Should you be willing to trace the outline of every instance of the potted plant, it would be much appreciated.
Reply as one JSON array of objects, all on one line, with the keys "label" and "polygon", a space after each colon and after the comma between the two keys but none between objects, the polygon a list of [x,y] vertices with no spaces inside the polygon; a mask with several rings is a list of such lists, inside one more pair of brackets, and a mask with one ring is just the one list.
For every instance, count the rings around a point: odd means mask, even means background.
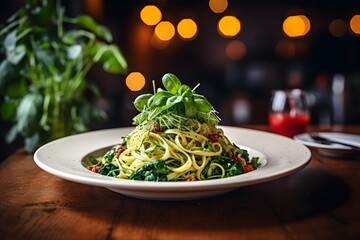
[{"label": "potted plant", "polygon": [[107,28],[97,23],[88,15],[80,15],[72,18],[65,16],[65,10],[60,1],[36,0],[28,0],[24,6],[8,19],[5,26],[0,27],[0,75],[1,115],[3,120],[12,122],[12,126],[7,133],[5,137],[6,142],[11,143],[19,136],[23,138],[25,149],[30,152],[34,151],[37,145],[64,136],[90,130],[94,121],[104,118],[104,112],[100,109],[93,106],[88,98],[89,94],[95,98],[100,97],[100,92],[94,84],[85,79],[89,71],[95,64],[102,64],[105,71],[112,73],[125,73],[127,69],[127,63],[119,47],[112,43],[112,34]]}]

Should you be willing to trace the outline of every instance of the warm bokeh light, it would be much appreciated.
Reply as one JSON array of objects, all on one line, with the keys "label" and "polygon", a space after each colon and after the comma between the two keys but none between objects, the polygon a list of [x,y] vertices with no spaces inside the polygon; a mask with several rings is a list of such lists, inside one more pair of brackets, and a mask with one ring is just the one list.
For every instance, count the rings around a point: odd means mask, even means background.
[{"label": "warm bokeh light", "polygon": [[281,40],[276,46],[275,51],[278,56],[285,59],[289,59],[294,57],[296,52],[296,48],[294,44],[291,42],[287,40]]},{"label": "warm bokeh light", "polygon": [[177,26],[177,30],[180,36],[184,39],[193,39],[195,36],[197,32],[197,24],[191,19],[184,19],[180,21]]},{"label": "warm bokeh light", "polygon": [[157,37],[161,40],[166,41],[170,40],[174,35],[175,33],[175,28],[172,23],[171,23],[167,21],[161,21],[155,28],[155,33]]},{"label": "warm bokeh light", "polygon": [[227,44],[226,51],[227,56],[231,59],[234,60],[239,60],[243,59],[246,53],[246,47],[242,41],[238,40],[233,40]]},{"label": "warm bokeh light", "polygon": [[239,20],[234,16],[224,16],[223,19],[222,17],[218,23],[218,30],[221,35],[225,37],[232,37],[236,35],[240,32],[241,28],[241,24]]},{"label": "warm bokeh light", "polygon": [[344,35],[347,31],[347,26],[345,21],[341,19],[335,19],[330,23],[329,28],[329,32],[335,37],[340,37]]},{"label": "warm bokeh light", "polygon": [[100,19],[103,17],[104,7],[104,1],[102,0],[87,0],[85,1],[84,2],[84,7],[86,12],[90,15],[96,19]]},{"label": "warm bokeh light", "polygon": [[351,18],[350,23],[350,27],[352,31],[356,34],[360,34],[360,15],[358,14],[359,15],[355,15]]},{"label": "warm bokeh light", "polygon": [[144,23],[151,26],[158,24],[161,20],[162,18],[162,14],[161,12],[156,6],[152,5],[147,5],[141,10],[140,15],[141,18]]},{"label": "warm bokeh light", "polygon": [[310,28],[311,25],[309,20],[306,16],[302,15],[297,15],[295,16],[290,16],[285,19],[283,23],[283,30],[286,35],[290,37],[298,37],[306,35],[309,32]]},{"label": "warm bokeh light", "polygon": [[156,35],[157,34],[153,34],[153,35],[150,40],[152,46],[157,49],[164,49],[169,46],[170,41],[164,41],[159,39]]},{"label": "warm bokeh light", "polygon": [[227,9],[228,5],[228,1],[226,0],[209,0],[209,6],[211,10],[215,13],[221,13],[223,12]]},{"label": "warm bokeh light", "polygon": [[138,91],[142,89],[145,85],[145,77],[139,72],[131,72],[126,78],[126,84],[128,88],[132,91]]}]

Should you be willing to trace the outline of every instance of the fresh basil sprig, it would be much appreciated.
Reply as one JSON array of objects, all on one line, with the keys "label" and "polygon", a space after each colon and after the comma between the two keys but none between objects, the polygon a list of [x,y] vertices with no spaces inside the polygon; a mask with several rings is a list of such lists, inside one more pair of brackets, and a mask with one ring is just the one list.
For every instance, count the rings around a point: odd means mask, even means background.
[{"label": "fresh basil sprig", "polygon": [[[149,122],[163,122],[164,115],[168,115],[166,119],[168,127],[176,127],[181,128],[183,124],[179,119],[195,119],[201,122],[217,125],[219,122],[219,118],[211,104],[206,98],[205,96],[195,93],[195,90],[199,85],[192,89],[187,84],[182,84],[178,77],[171,73],[166,73],[162,79],[162,83],[165,89],[160,88],[152,94],[148,93],[140,95],[134,100],[134,106],[140,113],[134,119],[134,124],[136,125],[145,124]],[[171,123],[173,120],[174,124]],[[177,123],[181,122],[181,124]]]}]

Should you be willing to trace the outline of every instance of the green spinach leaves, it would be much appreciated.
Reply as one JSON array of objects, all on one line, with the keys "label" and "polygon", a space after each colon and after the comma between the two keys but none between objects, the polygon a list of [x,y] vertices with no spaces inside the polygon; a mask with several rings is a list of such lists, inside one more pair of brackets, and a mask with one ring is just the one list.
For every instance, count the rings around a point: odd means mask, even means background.
[{"label": "green spinach leaves", "polygon": [[130,177],[130,179],[136,180],[153,181],[168,181],[167,178],[167,174],[171,173],[170,172],[164,160],[158,160],[157,161],[145,163],[143,167],[135,171]]}]

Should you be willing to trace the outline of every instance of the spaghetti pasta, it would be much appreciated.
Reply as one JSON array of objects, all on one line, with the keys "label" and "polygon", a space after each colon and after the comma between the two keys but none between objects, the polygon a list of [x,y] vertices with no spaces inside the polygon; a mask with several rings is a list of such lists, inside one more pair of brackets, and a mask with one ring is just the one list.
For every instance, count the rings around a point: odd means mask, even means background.
[{"label": "spaghetti pasta", "polygon": [[[190,93],[185,86],[182,93],[179,89],[183,86],[174,74],[169,76],[171,81],[178,80],[172,85],[177,85],[177,91],[172,91],[169,83],[163,82],[168,91],[155,92],[153,96],[147,95],[145,103],[138,104],[135,99],[135,105],[141,113],[134,118],[134,123],[138,125],[128,136],[123,137],[122,143],[108,151],[104,156],[100,157],[100,163],[89,167],[90,170],[106,175],[127,179],[154,181],[190,181],[229,177],[251,171],[258,167],[258,158],[254,157],[250,159],[247,151],[230,142],[221,128],[217,127],[218,118],[213,108],[204,108],[209,105],[205,97],[195,94],[193,89]],[[206,106],[199,106],[197,98],[201,104]],[[159,103],[165,100],[164,104]],[[172,94],[164,94],[166,92]]]}]

